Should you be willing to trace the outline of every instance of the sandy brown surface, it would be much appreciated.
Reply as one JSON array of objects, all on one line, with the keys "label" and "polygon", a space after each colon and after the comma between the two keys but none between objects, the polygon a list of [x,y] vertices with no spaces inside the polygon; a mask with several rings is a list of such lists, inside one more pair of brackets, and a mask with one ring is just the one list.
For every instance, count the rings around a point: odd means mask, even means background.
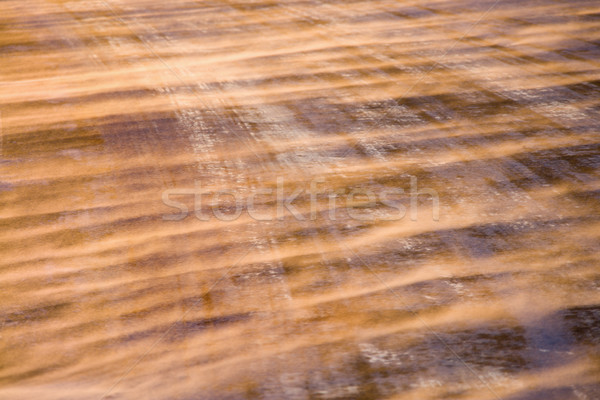
[{"label": "sandy brown surface", "polygon": [[[0,399],[561,399],[600,399],[600,3],[596,1],[340,1],[191,1],[105,0],[96,1],[4,0],[0,6]],[[245,210],[231,222],[232,196],[195,203],[185,190],[230,191],[244,204],[259,191],[279,188],[290,198],[302,191],[293,204],[303,219],[286,210],[277,218],[277,199],[261,194],[254,205],[269,221],[258,221]],[[407,209],[403,218],[388,218],[395,208],[362,195],[348,199],[355,190],[378,192],[399,188],[391,204]],[[176,209],[164,203],[164,196],[210,217],[205,222],[192,214],[175,221]],[[416,182],[421,194],[413,198],[411,182]],[[341,201],[331,204],[330,194],[337,193]]]}]

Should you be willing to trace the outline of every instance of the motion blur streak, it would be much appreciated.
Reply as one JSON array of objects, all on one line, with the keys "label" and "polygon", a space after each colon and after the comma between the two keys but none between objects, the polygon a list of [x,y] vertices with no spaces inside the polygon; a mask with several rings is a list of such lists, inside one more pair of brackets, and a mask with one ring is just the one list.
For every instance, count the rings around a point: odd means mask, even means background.
[{"label": "motion blur streak", "polygon": [[[105,1],[5,0],[0,3],[0,399],[236,399],[600,399],[600,2],[592,1],[388,0],[109,0]],[[162,202],[166,189],[232,190],[244,199],[261,188],[273,188],[284,177],[288,195],[317,181],[320,192],[404,189],[394,201],[408,209],[410,180],[439,194],[439,221],[434,221],[432,198],[419,194],[416,219],[385,220],[391,207],[359,197],[354,204],[334,203],[317,194],[316,218],[256,221],[245,213],[233,221],[163,218],[176,211]],[[306,193],[293,203],[304,216],[312,212]],[[272,213],[272,201],[258,195],[256,210]],[[362,220],[347,217],[346,207],[370,217]],[[192,196],[173,197],[193,210]],[[224,197],[219,209],[226,214],[232,207]],[[337,219],[326,217],[335,208]]]}]

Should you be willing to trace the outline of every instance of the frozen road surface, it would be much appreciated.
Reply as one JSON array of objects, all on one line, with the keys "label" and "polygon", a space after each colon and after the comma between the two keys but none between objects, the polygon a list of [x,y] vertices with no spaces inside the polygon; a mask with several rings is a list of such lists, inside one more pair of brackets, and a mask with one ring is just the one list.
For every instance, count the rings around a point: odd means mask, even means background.
[{"label": "frozen road surface", "polygon": [[0,8],[0,400],[202,399],[600,400],[600,2],[536,0],[89,0],[2,0]]}]

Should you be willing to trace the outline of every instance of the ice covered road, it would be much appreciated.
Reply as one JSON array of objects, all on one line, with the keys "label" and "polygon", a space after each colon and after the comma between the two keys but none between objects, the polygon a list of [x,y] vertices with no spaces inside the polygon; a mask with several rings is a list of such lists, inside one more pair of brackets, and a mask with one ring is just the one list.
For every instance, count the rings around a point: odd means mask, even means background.
[{"label": "ice covered road", "polygon": [[600,400],[600,2],[535,0],[205,0],[94,0],[90,1],[2,0],[0,8],[0,399],[186,399],[336,399]]}]

